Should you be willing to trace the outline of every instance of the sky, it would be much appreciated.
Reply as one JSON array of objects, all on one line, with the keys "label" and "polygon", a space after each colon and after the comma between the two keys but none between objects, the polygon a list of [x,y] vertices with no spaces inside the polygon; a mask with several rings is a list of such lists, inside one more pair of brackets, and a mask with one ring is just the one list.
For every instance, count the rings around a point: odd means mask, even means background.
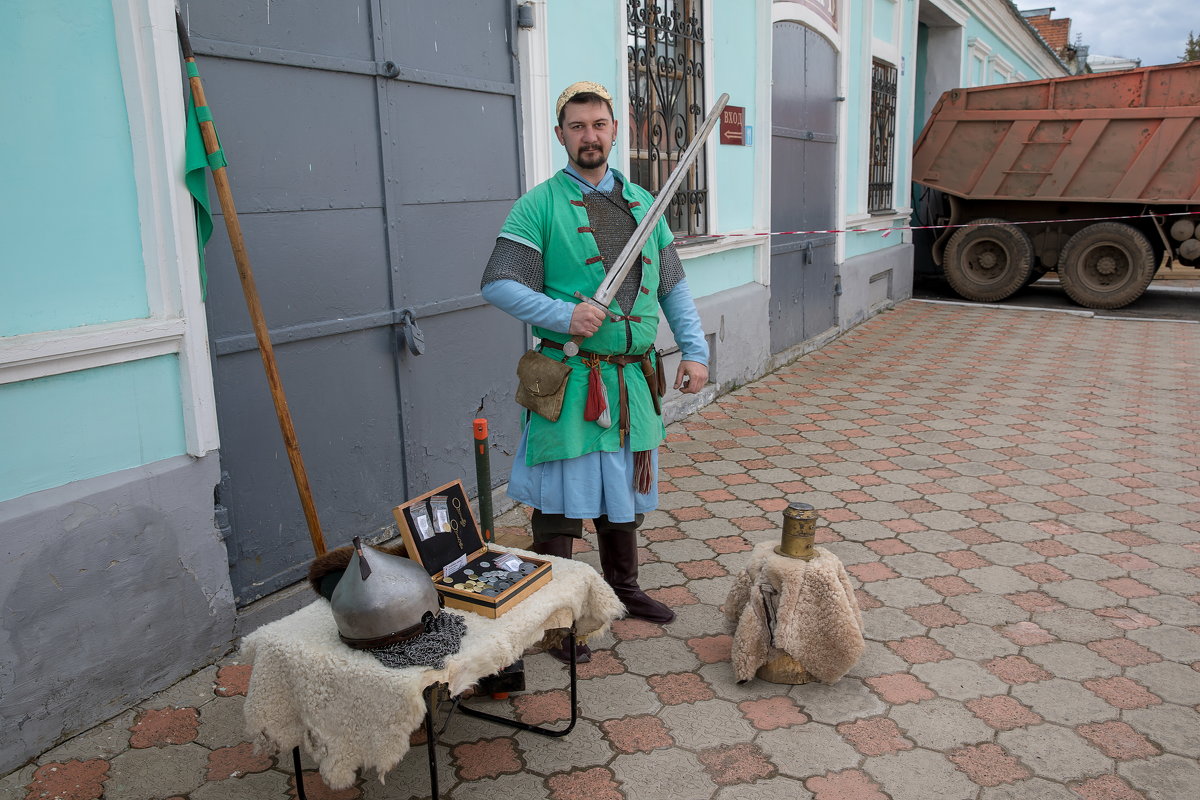
[{"label": "sky", "polygon": [[1048,0],[1039,4],[1034,0],[1019,0],[1018,6],[1022,11],[1054,6],[1053,19],[1072,18],[1071,35],[1073,43],[1082,33],[1082,44],[1089,45],[1091,54],[1141,58],[1143,66],[1176,63],[1183,53],[1189,29],[1200,35],[1200,4],[1197,0]]}]

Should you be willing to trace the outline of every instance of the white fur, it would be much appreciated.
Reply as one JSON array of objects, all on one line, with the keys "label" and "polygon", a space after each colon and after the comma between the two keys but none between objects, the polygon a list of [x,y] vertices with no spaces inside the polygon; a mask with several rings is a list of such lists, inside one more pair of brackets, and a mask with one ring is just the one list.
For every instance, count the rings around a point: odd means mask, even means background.
[{"label": "white fur", "polygon": [[570,626],[572,618],[580,635],[601,635],[625,610],[613,592],[591,566],[578,562],[539,555],[552,563],[553,580],[495,621],[476,614],[446,609],[465,618],[467,629],[460,652],[448,658],[444,669],[385,667],[368,653],[353,650],[340,641],[328,602],[319,600],[283,619],[260,628],[243,639],[242,655],[254,664],[244,713],[247,729],[261,750],[279,754],[301,745],[318,761],[322,778],[334,791],[351,786],[359,769],[369,766],[383,777],[409,750],[409,735],[422,723],[425,711],[422,689],[433,683],[446,683],[452,695],[460,694],[480,679],[514,662],[550,628]]}]

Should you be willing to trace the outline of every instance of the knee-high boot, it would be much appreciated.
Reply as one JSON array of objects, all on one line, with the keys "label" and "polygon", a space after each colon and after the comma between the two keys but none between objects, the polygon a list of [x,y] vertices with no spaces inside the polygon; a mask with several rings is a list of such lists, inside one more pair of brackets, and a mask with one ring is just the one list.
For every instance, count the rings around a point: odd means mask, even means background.
[{"label": "knee-high boot", "polygon": [[638,570],[637,538],[636,530],[606,529],[598,531],[599,554],[604,578],[625,605],[629,616],[660,624],[670,623],[675,617],[674,612],[664,604],[651,598],[642,591],[637,582]]},{"label": "knee-high boot", "polygon": [[[535,542],[530,549],[535,553],[568,559],[572,559],[574,537],[565,535],[557,535],[544,542]],[[570,664],[570,655],[565,638],[558,646],[549,648],[545,651],[558,660],[566,664]],[[588,663],[591,659],[591,651],[587,644],[576,641],[576,663]]]}]

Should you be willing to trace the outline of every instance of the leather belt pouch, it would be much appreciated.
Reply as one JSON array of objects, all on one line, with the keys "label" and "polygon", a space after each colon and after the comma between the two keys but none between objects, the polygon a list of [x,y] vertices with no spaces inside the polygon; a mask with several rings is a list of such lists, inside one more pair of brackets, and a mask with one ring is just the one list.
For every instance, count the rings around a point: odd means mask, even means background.
[{"label": "leather belt pouch", "polygon": [[535,350],[530,350],[521,357],[517,366],[518,386],[515,398],[517,403],[552,422],[557,421],[561,414],[568,378],[571,372],[571,366],[547,356]]}]

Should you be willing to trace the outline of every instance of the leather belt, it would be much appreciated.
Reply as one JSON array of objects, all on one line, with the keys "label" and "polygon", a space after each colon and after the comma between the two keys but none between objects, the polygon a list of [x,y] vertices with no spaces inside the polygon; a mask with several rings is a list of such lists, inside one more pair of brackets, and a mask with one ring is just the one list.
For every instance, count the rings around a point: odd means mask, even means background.
[{"label": "leather belt", "polygon": [[[622,366],[641,362],[649,359],[654,350],[649,350],[640,355],[603,355],[580,349],[578,355],[582,358],[589,360],[597,360]],[[563,344],[551,340],[545,339],[541,341],[541,347],[559,350],[563,350]]]},{"label": "leather belt", "polygon": [[[660,394],[663,382],[658,380],[659,386],[651,385],[650,376],[655,375],[656,366],[651,366],[651,357],[654,351],[651,349],[640,355],[606,355],[580,350],[578,354],[585,362],[606,362],[622,367],[633,364],[641,364],[643,373],[646,378],[656,413],[661,415]],[[624,370],[620,368],[617,372],[619,400],[619,416],[618,429],[622,446],[629,433],[629,405]],[[562,350],[562,344],[549,339],[543,339],[541,343],[542,348]],[[661,358],[656,369],[661,373]]]}]

